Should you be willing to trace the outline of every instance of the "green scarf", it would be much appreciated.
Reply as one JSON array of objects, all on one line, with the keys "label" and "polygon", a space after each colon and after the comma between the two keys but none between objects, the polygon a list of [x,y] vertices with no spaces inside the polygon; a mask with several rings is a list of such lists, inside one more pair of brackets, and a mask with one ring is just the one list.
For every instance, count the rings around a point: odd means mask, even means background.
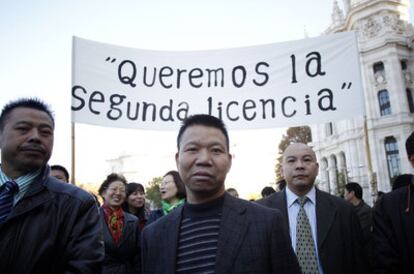
[{"label": "green scarf", "polygon": [[164,215],[166,215],[170,213],[170,212],[176,208],[177,208],[184,204],[185,200],[186,199],[180,199],[178,202],[172,205],[171,205],[167,202],[162,200],[161,203],[162,204],[162,208]]}]

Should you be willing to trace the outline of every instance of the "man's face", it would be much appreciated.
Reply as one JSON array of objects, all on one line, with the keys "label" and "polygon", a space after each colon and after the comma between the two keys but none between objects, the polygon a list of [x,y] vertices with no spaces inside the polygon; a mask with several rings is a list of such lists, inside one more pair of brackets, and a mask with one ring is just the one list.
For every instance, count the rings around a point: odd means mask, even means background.
[{"label": "man's face", "polygon": [[187,193],[187,200],[191,203],[200,203],[220,197],[225,191],[224,183],[227,174],[230,169],[232,161],[231,156],[226,145],[226,139],[223,133],[217,128],[199,125],[195,125],[187,128],[181,137],[180,148],[176,155],[176,162],[179,173],[186,187]]},{"label": "man's face", "polygon": [[344,194],[344,196],[345,200],[349,201],[353,201],[352,200],[355,195],[354,196],[354,191],[349,192],[347,189],[345,189]]},{"label": "man's face", "polygon": [[63,182],[69,183],[68,182],[68,178],[66,178],[65,174],[62,170],[56,169],[52,169],[51,172],[51,176],[52,176]]},{"label": "man's face", "polygon": [[53,139],[54,127],[51,119],[46,112],[26,107],[17,107],[11,111],[6,119],[4,127],[0,135],[1,163],[2,169],[8,176],[14,179],[45,166],[51,155],[53,146]]},{"label": "man's face", "polygon": [[410,155],[409,154],[408,158],[413,168],[414,168],[414,154]]},{"label": "man's face", "polygon": [[283,155],[282,172],[285,179],[290,190],[296,194],[301,196],[307,193],[312,187],[314,183],[315,179],[318,174],[319,165],[316,160],[316,156],[314,152],[311,148],[304,144],[297,143],[291,145],[287,147]]}]

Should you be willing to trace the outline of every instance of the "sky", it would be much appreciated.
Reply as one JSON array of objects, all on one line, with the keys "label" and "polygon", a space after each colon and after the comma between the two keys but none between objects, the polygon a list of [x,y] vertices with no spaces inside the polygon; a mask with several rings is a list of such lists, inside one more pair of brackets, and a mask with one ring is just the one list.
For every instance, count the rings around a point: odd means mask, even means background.
[{"label": "sky", "polygon": [[[63,165],[71,170],[71,95],[71,59],[72,35],[106,43],[141,49],[162,50],[202,50],[241,47],[280,42],[318,36],[330,25],[333,0],[297,0],[293,1],[265,0],[150,0],[120,0],[116,1],[102,0],[35,0],[0,0],[0,106],[19,97],[36,96],[50,104],[55,113],[56,124],[54,149],[50,163]],[[135,165],[127,168],[132,171],[126,174],[128,180],[145,184],[156,176],[161,176],[169,170],[176,168],[174,157],[176,150],[175,140],[177,131],[156,131],[108,128],[81,124],[75,125],[76,158],[76,182],[100,184],[109,172],[110,160],[122,157],[133,157]],[[226,187],[234,187],[238,189],[242,197],[248,198],[252,193],[259,193],[263,187],[272,184],[275,179],[274,167],[276,162],[279,141],[285,129],[230,131],[231,152],[234,156],[232,168],[227,178]],[[413,8],[409,10],[412,18]],[[343,2],[338,1],[341,8]]]}]

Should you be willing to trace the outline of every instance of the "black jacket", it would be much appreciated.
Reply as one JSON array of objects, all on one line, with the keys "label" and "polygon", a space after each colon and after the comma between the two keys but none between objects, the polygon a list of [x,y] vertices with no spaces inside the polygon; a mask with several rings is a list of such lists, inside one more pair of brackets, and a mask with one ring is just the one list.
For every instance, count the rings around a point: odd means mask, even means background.
[{"label": "black jacket", "polygon": [[16,204],[7,220],[0,225],[0,272],[17,274],[24,273],[40,273],[44,274],[51,273],[100,273],[102,262],[104,258],[104,249],[102,237],[102,228],[99,219],[98,209],[94,199],[89,193],[75,186],[61,182],[54,178],[49,176],[49,170],[47,166],[42,174],[32,182],[23,198]]},{"label": "black jacket", "polygon": [[119,245],[116,245],[113,239],[110,231],[104,217],[103,209],[101,208],[100,212],[101,216],[101,220],[103,227],[103,232],[105,247],[105,259],[103,265],[103,274],[137,274],[141,273],[141,269],[140,237],[140,231],[137,217],[124,211],[124,226],[122,230],[120,241]]},{"label": "black jacket", "polygon": [[374,208],[373,232],[374,252],[374,273],[402,273],[414,273],[414,183],[409,186],[403,187],[384,195],[378,201]]}]

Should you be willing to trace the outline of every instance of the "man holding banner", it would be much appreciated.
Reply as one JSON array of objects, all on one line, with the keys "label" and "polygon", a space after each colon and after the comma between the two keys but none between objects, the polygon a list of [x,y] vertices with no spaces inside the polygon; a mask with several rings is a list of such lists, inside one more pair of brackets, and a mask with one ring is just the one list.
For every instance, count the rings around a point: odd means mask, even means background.
[{"label": "man holding banner", "polygon": [[48,107],[42,102],[37,99],[22,99],[8,103],[3,109],[0,115],[0,140],[1,158],[0,181],[0,269],[1,273],[40,273],[44,274],[67,273],[101,273],[101,266],[104,256],[101,225],[99,219],[97,206],[92,196],[81,189],[69,184],[65,184],[50,175],[50,169],[47,164],[52,152],[54,136],[54,119]]}]

